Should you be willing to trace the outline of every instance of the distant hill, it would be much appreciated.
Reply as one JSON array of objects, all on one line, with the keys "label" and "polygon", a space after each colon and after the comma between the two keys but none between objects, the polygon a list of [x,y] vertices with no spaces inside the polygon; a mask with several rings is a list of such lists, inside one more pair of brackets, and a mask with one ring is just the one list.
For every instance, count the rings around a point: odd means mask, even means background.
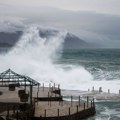
[{"label": "distant hill", "polygon": [[4,42],[4,46],[6,43],[6,47],[8,44],[8,46],[12,46],[17,42],[19,38],[22,34],[22,31],[17,31],[14,33],[10,33],[0,32],[0,46],[2,46]]},{"label": "distant hill", "polygon": [[[64,47],[64,48],[68,49],[72,49],[87,48],[91,48],[92,46],[92,45],[88,43],[76,36],[70,33],[67,33],[64,44],[63,43]],[[14,46],[14,45],[19,39],[23,32],[21,31],[17,31],[13,33],[10,33],[0,32],[0,47],[9,47]],[[48,29],[40,29],[40,32],[39,33],[42,38],[47,38],[51,37],[57,33],[58,31],[59,33],[59,31],[51,29],[50,30]]]},{"label": "distant hill", "polygon": [[64,46],[66,49],[72,49],[70,48],[74,49],[87,48],[91,48],[92,46],[92,45],[88,43],[76,36],[72,34],[68,33],[65,39]]},{"label": "distant hill", "polygon": [[0,43],[0,47],[11,47],[13,46],[8,43]]}]

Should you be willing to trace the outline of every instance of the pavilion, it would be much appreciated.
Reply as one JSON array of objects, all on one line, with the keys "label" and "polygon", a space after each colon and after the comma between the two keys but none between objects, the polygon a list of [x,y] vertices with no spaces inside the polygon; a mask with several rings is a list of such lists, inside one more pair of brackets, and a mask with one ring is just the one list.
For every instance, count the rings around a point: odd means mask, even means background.
[{"label": "pavilion", "polygon": [[26,87],[29,87],[30,89],[29,95],[30,97],[30,103],[32,106],[32,98],[33,90],[33,86],[38,86],[38,91],[39,89],[40,83],[27,76],[18,74],[13,71],[10,69],[9,69],[5,71],[0,74],[0,87],[9,87],[10,92],[11,91],[14,91],[15,90],[15,86],[16,87],[24,86],[25,87],[25,91],[26,91]]}]

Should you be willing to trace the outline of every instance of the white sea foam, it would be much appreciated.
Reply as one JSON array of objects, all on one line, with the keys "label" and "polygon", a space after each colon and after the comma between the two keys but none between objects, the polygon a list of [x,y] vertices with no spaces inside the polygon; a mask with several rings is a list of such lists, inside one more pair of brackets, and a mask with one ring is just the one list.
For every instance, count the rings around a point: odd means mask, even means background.
[{"label": "white sea foam", "polygon": [[101,114],[106,115],[108,116],[108,120],[110,120],[112,115],[112,118],[114,116],[118,116],[116,117],[120,118],[120,114],[119,116],[120,110],[110,109],[107,107],[105,107],[105,111],[101,112]]},{"label": "white sea foam", "polygon": [[[40,28],[36,26],[29,26],[24,32],[19,41],[11,51],[5,55],[1,55],[0,58],[0,70],[1,72],[9,68],[10,68],[17,72],[18,73],[23,74],[29,76],[38,81],[42,83],[42,82],[47,83],[51,82],[59,84],[61,84],[61,87],[65,89],[87,90],[88,88],[92,88],[93,85],[97,88],[101,86],[102,87],[107,88],[115,88],[114,92],[118,90],[118,86],[114,83],[116,82],[97,81],[93,81],[93,76],[84,68],[80,66],[66,65],[58,65],[54,63],[54,60],[59,58],[58,51],[62,50],[62,45],[67,32],[63,31],[58,31],[56,34],[49,38],[42,38],[39,34],[39,30]],[[68,69],[65,68],[70,68]]]},{"label": "white sea foam", "polygon": [[56,60],[58,56],[57,52],[61,50],[64,39],[66,35],[66,32],[57,32],[55,36],[51,37],[50,39],[42,38],[39,35],[39,28],[35,26],[32,26],[27,29],[22,36],[19,41],[16,45],[9,53],[4,56],[0,56],[1,60],[0,65],[1,63],[1,71],[6,69],[10,68],[19,73],[28,75],[41,82],[50,82],[50,81],[63,84],[64,85],[67,87],[66,85],[77,83],[77,84],[84,83],[85,83],[93,78],[92,77],[90,73],[83,68],[81,67],[69,66],[69,69],[66,69],[67,66],[57,65],[53,63],[55,58]]}]

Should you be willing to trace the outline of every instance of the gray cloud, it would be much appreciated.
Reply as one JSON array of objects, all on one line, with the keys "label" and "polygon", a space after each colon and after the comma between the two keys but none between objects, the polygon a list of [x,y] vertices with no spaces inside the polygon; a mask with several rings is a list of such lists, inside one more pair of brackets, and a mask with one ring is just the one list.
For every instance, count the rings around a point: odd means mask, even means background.
[{"label": "gray cloud", "polygon": [[120,13],[117,11],[120,11],[120,0],[18,0],[20,1],[16,0],[2,0],[4,1],[0,1],[1,4],[6,4],[13,5],[18,6],[16,5],[20,6],[20,5],[24,7],[29,6],[35,7],[46,6],[56,8],[67,10],[79,11],[83,10],[81,11],[92,11],[100,13],[113,14],[119,14],[120,16]]},{"label": "gray cloud", "polygon": [[2,19],[0,21],[0,32],[4,32],[13,33],[14,32],[23,30],[25,27],[25,26],[20,19],[16,18],[11,18],[1,17]]},{"label": "gray cloud", "polygon": [[[120,29],[120,16],[118,15],[103,14],[99,14],[94,12],[82,11],[77,11],[79,12],[74,11],[62,10],[54,8],[48,7],[25,7],[6,5],[2,5],[2,7],[0,7],[0,14],[1,20],[5,21],[7,15],[7,20],[11,19],[10,20],[12,21],[8,24],[16,24],[12,29],[16,30],[14,29],[18,28],[21,29],[24,25],[21,23],[28,24],[39,24],[45,26],[51,26],[62,29],[65,29],[74,34],[87,41],[103,47],[120,47],[120,37],[119,33]],[[2,29],[5,27],[1,27]]]}]

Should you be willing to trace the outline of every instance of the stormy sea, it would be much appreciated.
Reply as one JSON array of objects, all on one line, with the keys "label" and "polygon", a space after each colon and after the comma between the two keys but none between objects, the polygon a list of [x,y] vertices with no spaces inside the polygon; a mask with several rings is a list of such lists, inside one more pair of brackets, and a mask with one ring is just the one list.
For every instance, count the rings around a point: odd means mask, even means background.
[{"label": "stormy sea", "polygon": [[[111,93],[118,93],[120,88],[120,49],[89,49],[85,48],[79,49],[68,49],[64,48],[63,43],[64,45],[64,39],[67,33],[66,31],[61,31],[57,32],[50,37],[43,37],[39,33],[39,28],[35,26],[31,27],[27,28],[20,37],[18,41],[12,48],[2,47],[0,49],[0,72],[2,72],[10,68],[15,72],[29,76],[34,79],[40,82],[41,83],[46,83],[46,85],[51,82],[52,83],[60,84],[62,89],[69,91],[70,91],[70,95],[74,95],[74,91],[77,90],[77,91],[81,90],[86,91],[89,89],[91,90],[94,85],[95,90],[100,88],[98,87],[103,87],[103,91],[107,92],[108,89],[110,89]],[[120,118],[120,102],[118,101],[104,101],[106,100],[102,101],[98,100],[100,101],[96,101],[96,115],[88,119],[89,120],[119,120]]]}]

